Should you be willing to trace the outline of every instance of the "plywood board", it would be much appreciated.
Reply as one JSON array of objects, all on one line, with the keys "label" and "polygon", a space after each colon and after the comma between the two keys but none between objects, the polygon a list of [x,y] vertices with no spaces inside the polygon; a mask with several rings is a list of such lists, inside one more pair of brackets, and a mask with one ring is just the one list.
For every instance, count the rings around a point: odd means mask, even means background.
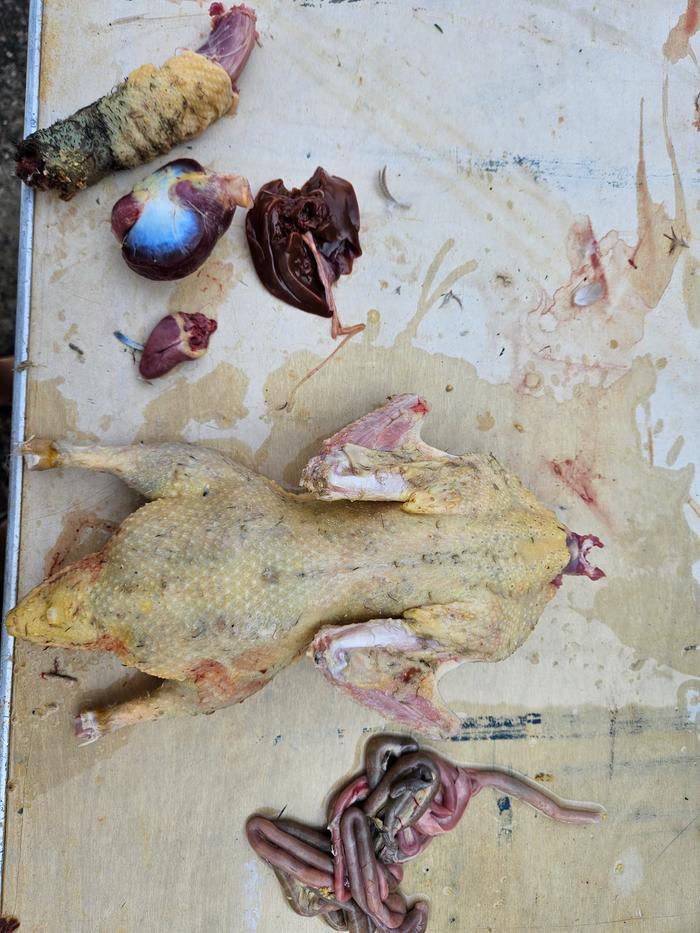
[{"label": "plywood board", "polygon": [[[699,555],[697,372],[700,291],[698,286],[697,65],[692,52],[695,2],[682,21],[683,3],[639,2],[431,3],[259,0],[260,43],[242,79],[240,109],[182,151],[218,170],[243,172],[254,188],[276,176],[300,185],[318,164],[353,181],[361,204],[363,257],[336,291],[344,322],[365,321],[368,327],[304,384],[303,378],[334,349],[326,323],[272,300],[255,279],[239,215],[202,272],[178,284],[157,284],[135,277],[122,262],[109,228],[109,208],[145,171],[116,175],[65,204],[43,194],[36,201],[27,433],[118,443],[182,438],[224,448],[273,478],[292,484],[321,439],[394,392],[418,391],[431,401],[426,440],[451,451],[492,451],[570,526],[602,537],[605,581],[568,580],[526,644],[506,662],[461,667],[443,680],[443,693],[465,720],[461,739],[440,749],[456,761],[516,768],[565,796],[599,801],[610,813],[605,825],[590,830],[554,825],[517,804],[503,813],[487,791],[477,798],[459,830],[434,845],[409,871],[405,889],[430,896],[435,931],[603,930],[692,931],[698,917],[697,726],[700,692],[695,565]],[[385,724],[338,694],[303,660],[242,706],[210,716],[145,726],[78,749],[71,740],[71,714],[88,700],[137,688],[140,682],[111,659],[17,645],[3,904],[28,933],[146,933],[224,930],[258,933],[313,927],[287,910],[272,873],[254,858],[242,835],[245,816],[261,807],[282,808],[299,819],[320,822],[326,790],[357,766],[364,736]],[[79,4],[46,0],[43,31],[40,124],[45,125],[107,90],[134,67],[196,43],[207,30],[205,3],[165,0]],[[53,563],[92,551],[137,501],[111,477],[67,472],[25,476],[19,593],[38,583]],[[207,311],[220,327],[205,359],[151,386],[138,380],[132,356],[111,336],[116,328],[141,340],[166,310]],[[376,183],[383,165],[405,211],[387,203]],[[57,661],[78,684],[38,676]],[[587,282],[580,271],[595,252],[603,275]]]}]

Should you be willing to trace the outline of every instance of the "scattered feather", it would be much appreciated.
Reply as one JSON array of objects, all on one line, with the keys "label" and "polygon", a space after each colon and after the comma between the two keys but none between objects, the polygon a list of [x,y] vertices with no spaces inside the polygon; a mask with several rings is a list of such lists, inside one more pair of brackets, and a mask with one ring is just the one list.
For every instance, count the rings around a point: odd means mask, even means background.
[{"label": "scattered feather", "polygon": [[669,254],[673,254],[676,248],[689,248],[689,245],[685,238],[677,236],[673,227],[671,227],[671,235],[665,234],[663,236],[670,241]]},{"label": "scattered feather", "polygon": [[450,289],[441,296],[442,300],[439,307],[442,308],[451,300],[457,303],[463,311],[463,304],[461,298]]},{"label": "scattered feather", "polygon": [[120,331],[114,331],[114,336],[123,344],[132,350],[143,351],[144,345],[128,337]]},{"label": "scattered feather", "polygon": [[397,199],[391,192],[388,187],[386,176],[387,170],[386,164],[378,173],[378,184],[381,192],[386,199],[403,209],[411,209],[411,203],[403,202]]}]

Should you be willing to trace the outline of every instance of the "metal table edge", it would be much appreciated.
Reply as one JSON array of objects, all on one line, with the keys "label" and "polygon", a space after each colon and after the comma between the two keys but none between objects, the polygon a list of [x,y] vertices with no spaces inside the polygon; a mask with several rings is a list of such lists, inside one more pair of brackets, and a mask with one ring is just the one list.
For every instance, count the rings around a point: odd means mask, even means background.
[{"label": "metal table edge", "polygon": [[[11,430],[11,452],[24,440],[27,382],[27,369],[16,367],[28,358],[33,242],[34,194],[32,190],[23,185],[21,189],[15,351],[15,370],[13,382],[13,404]],[[0,897],[4,883],[7,786],[9,766],[10,729],[14,641],[3,624],[0,630]],[[11,455],[9,477],[6,558],[4,571],[3,620],[16,601],[19,565],[20,527],[23,469],[21,458]],[[25,136],[37,129],[38,118],[41,41],[43,0],[30,0],[28,19],[28,36],[24,131]]]}]

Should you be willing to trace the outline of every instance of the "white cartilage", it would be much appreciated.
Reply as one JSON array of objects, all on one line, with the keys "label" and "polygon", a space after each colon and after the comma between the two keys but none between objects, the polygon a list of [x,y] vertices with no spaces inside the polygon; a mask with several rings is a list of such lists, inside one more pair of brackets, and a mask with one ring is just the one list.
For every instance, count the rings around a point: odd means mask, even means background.
[{"label": "white cartilage", "polygon": [[328,650],[330,657],[329,670],[334,676],[340,673],[347,664],[347,652],[359,649],[380,649],[407,652],[426,649],[424,641],[413,634],[404,621],[397,619],[388,619],[342,627],[337,635],[331,638]]}]

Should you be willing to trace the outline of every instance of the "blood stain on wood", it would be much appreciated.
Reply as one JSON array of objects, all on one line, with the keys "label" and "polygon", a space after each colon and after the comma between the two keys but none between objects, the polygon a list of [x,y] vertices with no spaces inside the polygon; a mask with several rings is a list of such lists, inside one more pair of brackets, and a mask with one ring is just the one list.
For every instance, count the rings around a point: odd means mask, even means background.
[{"label": "blood stain on wood", "polygon": [[[674,215],[651,197],[645,157],[644,101],[640,101],[638,159],[636,179],[637,242],[630,246],[614,228],[601,236],[595,234],[589,216],[577,216],[571,223],[566,246],[571,272],[567,280],[551,291],[524,273],[514,275],[515,287],[508,292],[474,281],[492,304],[496,297],[502,307],[489,323],[492,344],[508,339],[511,384],[522,392],[534,394],[552,386],[561,397],[579,383],[606,386],[621,378],[633,363],[636,345],[643,339],[647,315],[657,307],[669,285],[677,262],[685,255],[684,293],[691,323],[697,315],[695,299],[700,292],[694,261],[680,246],[690,240],[686,202],[668,122],[668,82],[663,83],[662,126],[674,187]],[[526,380],[535,360],[542,382],[531,388]],[[675,243],[677,248],[669,250],[669,243]]]},{"label": "blood stain on wood", "polygon": [[700,29],[700,0],[688,0],[687,9],[679,18],[675,25],[670,31],[663,48],[664,56],[674,64],[689,55],[697,65],[697,60],[689,42],[690,38]]}]

